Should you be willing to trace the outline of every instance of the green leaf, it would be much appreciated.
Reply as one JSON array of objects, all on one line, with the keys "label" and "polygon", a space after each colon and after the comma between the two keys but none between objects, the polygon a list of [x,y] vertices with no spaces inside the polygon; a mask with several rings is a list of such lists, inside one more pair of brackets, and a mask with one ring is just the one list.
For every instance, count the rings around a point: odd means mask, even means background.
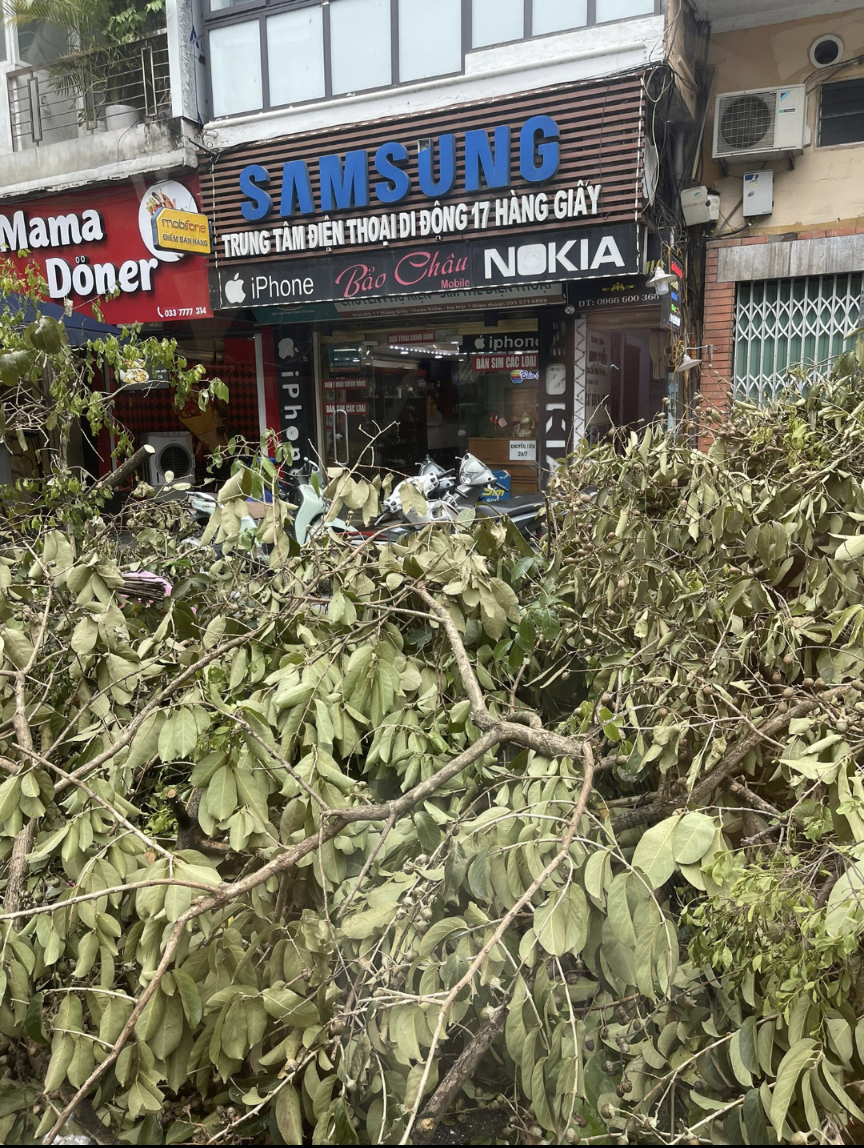
[{"label": "green leaf", "polygon": [[544,905],[535,910],[533,925],[537,938],[547,952],[556,956],[568,954],[579,955],[587,938],[588,908],[585,894],[580,886],[572,882],[566,889],[553,891]]},{"label": "green leaf", "polygon": [[858,535],[847,538],[837,549],[834,554],[835,560],[842,562],[852,562],[864,556],[864,535]]},{"label": "green leaf", "polygon": [[209,650],[217,646],[223,637],[225,633],[227,625],[227,620],[224,615],[219,614],[210,621],[205,630],[203,638],[203,645],[205,650]]},{"label": "green leaf", "polygon": [[628,899],[628,887],[635,879],[631,873],[620,873],[613,878],[607,896],[607,908],[608,920],[610,927],[620,943],[631,950],[635,950],[637,940]]},{"label": "green leaf", "polygon": [[587,893],[598,908],[605,909],[606,903],[606,892],[612,880],[611,856],[607,849],[597,849],[592,854],[585,865],[584,876],[584,885]]},{"label": "green leaf", "polygon": [[93,1070],[95,1062],[94,1055],[94,1045],[91,1036],[74,1036],[74,1049],[66,1073],[67,1078],[74,1088],[79,1088],[87,1080]]},{"label": "green leaf", "polygon": [[818,1054],[819,1046],[815,1040],[805,1038],[796,1042],[786,1053],[780,1063],[773,1092],[769,1117],[778,1139],[782,1140],[785,1120],[799,1077],[804,1069],[811,1067],[811,1063]]},{"label": "green leaf", "polygon": [[849,1113],[860,1123],[864,1123],[864,1114],[842,1085],[837,1077],[842,1077],[842,1068],[833,1065],[824,1057],[818,1065],[819,1070],[830,1090],[839,1101],[845,1111]]},{"label": "green leaf", "polygon": [[88,655],[93,649],[97,641],[99,632],[97,622],[88,616],[81,619],[75,626],[70,642],[71,650],[82,657]]},{"label": "green leaf", "polygon": [[191,1143],[193,1139],[196,1129],[196,1125],[188,1121],[172,1119],[165,1132],[165,1143],[169,1145]]},{"label": "green leaf", "polygon": [[641,871],[649,881],[652,889],[656,889],[667,881],[675,871],[676,865],[673,849],[673,843],[675,832],[681,819],[679,814],[662,821],[645,832],[636,847],[632,861],[633,866]]},{"label": "green leaf", "polygon": [[829,936],[836,938],[844,934],[857,932],[864,912],[864,876],[853,862],[848,869],[837,881],[831,890],[827,902],[825,918],[825,929]]},{"label": "green leaf", "polygon": [[38,1044],[47,1046],[49,1041],[44,1032],[42,1021],[43,993],[35,993],[29,1002],[24,1021],[24,1030],[29,1037]]},{"label": "green leaf", "polygon": [[179,707],[169,719],[172,727],[173,750],[174,758],[189,758],[194,750],[198,740],[198,728],[192,710],[186,707]]},{"label": "green leaf", "polygon": [[378,932],[384,932],[395,919],[395,915],[398,905],[388,905],[381,908],[360,912],[346,918],[342,926],[342,930],[347,937],[353,940],[363,940]]},{"label": "green leaf", "polygon": [[106,999],[99,1025],[99,1034],[100,1040],[109,1045],[116,1041],[125,1025],[132,1011],[133,1003],[113,994]]},{"label": "green leaf", "polygon": [[765,1145],[768,1141],[768,1131],[764,1119],[763,1109],[759,1091],[755,1088],[749,1090],[745,1095],[743,1107],[743,1118],[748,1140],[750,1145]]},{"label": "green leaf", "polygon": [[[344,1098],[340,1097],[334,1103],[335,1131],[335,1143],[339,1145],[359,1145],[359,1139]],[[409,1098],[406,1090],[406,1100],[413,1103]],[[420,1070],[422,1074],[422,1066],[417,1066]]]},{"label": "green leaf", "polygon": [[751,1074],[745,1065],[740,1050],[741,1030],[738,1030],[733,1036],[730,1042],[730,1059],[735,1076],[739,1083],[745,1088],[751,1088],[753,1083]]},{"label": "green leaf", "polygon": [[3,642],[6,656],[16,669],[24,669],[28,664],[34,653],[34,646],[22,631],[5,626],[0,631],[0,638]]},{"label": "green leaf", "polygon": [[179,994],[166,998],[163,1015],[160,1025],[148,1042],[153,1053],[159,1060],[164,1060],[177,1048],[182,1037],[184,1026],[184,1019],[183,1008]]},{"label": "green leaf", "polygon": [[752,1016],[745,1019],[738,1034],[739,1039],[738,1046],[739,1052],[743,1066],[749,1072],[755,1074],[760,1072],[760,1064],[757,1049],[757,1033],[756,1018]]},{"label": "green leaf", "polygon": [[228,818],[235,811],[237,804],[237,789],[234,771],[226,764],[215,773],[207,788],[207,802],[208,808],[213,817],[220,821]]},{"label": "green leaf", "polygon": [[712,818],[698,812],[691,812],[684,815],[675,828],[672,844],[674,859],[678,864],[685,865],[694,864],[702,859],[714,843],[716,832],[716,826]]},{"label": "green leaf", "polygon": [[164,908],[168,921],[174,922],[191,906],[193,891],[189,886],[177,885],[167,887],[164,900]]},{"label": "green leaf", "polygon": [[297,1090],[293,1084],[288,1083],[283,1086],[276,1098],[274,1106],[277,1126],[285,1144],[290,1145],[300,1145],[304,1143],[304,1136],[301,1099]]},{"label": "green leaf", "polygon": [[140,768],[158,754],[160,733],[165,723],[166,719],[164,712],[158,710],[145,717],[135,734],[130,745],[129,752],[125,764],[127,768],[134,770]]},{"label": "green leaf", "polygon": [[6,822],[18,808],[21,794],[21,775],[13,775],[0,784],[0,824]]},{"label": "green leaf", "polygon": [[46,1092],[53,1092],[65,1082],[67,1070],[75,1051],[75,1038],[68,1034],[57,1032],[52,1041],[52,1054],[45,1077],[44,1085]]},{"label": "green leaf", "polygon": [[184,1013],[191,1028],[195,1029],[200,1022],[203,1014],[203,1006],[198,986],[189,973],[182,969],[175,969],[173,975],[180,997]]}]

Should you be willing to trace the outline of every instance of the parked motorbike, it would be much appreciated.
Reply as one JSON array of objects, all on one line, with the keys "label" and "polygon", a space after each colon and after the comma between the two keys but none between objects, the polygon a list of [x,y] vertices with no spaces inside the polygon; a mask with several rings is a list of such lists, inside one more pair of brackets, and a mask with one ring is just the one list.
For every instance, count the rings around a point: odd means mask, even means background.
[{"label": "parked motorbike", "polygon": [[[529,494],[486,502],[480,500],[487,490],[502,490],[493,473],[483,462],[467,452],[461,459],[456,478],[427,457],[419,476],[403,480],[384,501],[381,515],[375,520],[374,527],[377,531],[386,530],[388,540],[397,535],[430,523],[455,521],[463,510],[473,510],[477,519],[509,520],[525,539],[536,540],[542,529],[545,500],[541,493]],[[412,504],[405,489],[409,485],[422,494],[425,501],[425,508],[421,513]]]},{"label": "parked motorbike", "polygon": [[[491,470],[472,454],[466,453],[459,461],[458,474],[447,470],[428,456],[422,461],[417,475],[402,480],[383,501],[381,514],[367,527],[358,527],[341,518],[327,519],[330,502],[324,495],[326,481],[320,466],[311,458],[304,458],[283,474],[279,495],[296,506],[292,532],[301,547],[322,530],[333,530],[358,546],[371,538],[381,542],[394,542],[430,523],[448,524],[457,521],[461,511],[473,510],[477,520],[510,521],[523,537],[534,542],[543,530],[545,498],[540,492],[487,502],[481,500],[485,492],[502,490]],[[218,504],[214,494],[192,490],[187,495],[187,504],[203,529]],[[424,509],[421,513],[412,503],[408,486],[423,496]],[[248,517],[242,526],[254,531],[254,518]]]}]

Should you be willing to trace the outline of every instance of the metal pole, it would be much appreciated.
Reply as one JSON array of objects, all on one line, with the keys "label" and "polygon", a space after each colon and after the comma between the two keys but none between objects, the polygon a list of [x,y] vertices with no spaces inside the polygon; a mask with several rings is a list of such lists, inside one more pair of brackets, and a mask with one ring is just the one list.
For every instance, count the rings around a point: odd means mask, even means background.
[{"label": "metal pole", "polygon": [[39,99],[39,83],[38,78],[34,73],[27,82],[30,106],[31,133],[35,144],[40,144],[43,138],[41,115],[41,109]]}]

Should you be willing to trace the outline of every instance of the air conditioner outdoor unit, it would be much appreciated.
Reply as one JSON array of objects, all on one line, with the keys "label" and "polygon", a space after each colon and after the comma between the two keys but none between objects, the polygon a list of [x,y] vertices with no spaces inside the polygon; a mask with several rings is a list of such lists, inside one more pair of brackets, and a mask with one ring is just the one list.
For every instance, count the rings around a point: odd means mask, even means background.
[{"label": "air conditioner outdoor unit", "polygon": [[[186,431],[180,432],[153,432],[142,436],[142,445],[152,445],[156,453],[149,458],[149,481],[152,486],[161,487],[183,480],[188,481],[194,477],[195,460],[192,435]],[[170,480],[165,476],[170,472],[172,476]]]},{"label": "air conditioner outdoor unit", "polygon": [[755,157],[766,157],[802,150],[805,140],[806,116],[806,90],[804,85],[789,86],[722,94],[716,98],[715,109],[713,155],[715,159],[751,161]]}]

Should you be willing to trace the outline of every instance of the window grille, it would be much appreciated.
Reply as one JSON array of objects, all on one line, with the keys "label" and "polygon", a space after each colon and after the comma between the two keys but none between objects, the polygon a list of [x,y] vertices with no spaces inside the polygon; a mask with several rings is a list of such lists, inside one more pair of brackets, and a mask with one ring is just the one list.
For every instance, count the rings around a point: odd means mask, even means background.
[{"label": "window grille", "polygon": [[862,142],[864,138],[864,78],[825,84],[821,86],[819,141],[821,147]]},{"label": "window grille", "polygon": [[735,360],[735,396],[761,404],[773,401],[784,387],[795,381],[789,370],[802,365],[810,376],[816,373],[845,348],[844,336],[858,318],[862,294],[862,273],[840,275],[738,283]]}]

